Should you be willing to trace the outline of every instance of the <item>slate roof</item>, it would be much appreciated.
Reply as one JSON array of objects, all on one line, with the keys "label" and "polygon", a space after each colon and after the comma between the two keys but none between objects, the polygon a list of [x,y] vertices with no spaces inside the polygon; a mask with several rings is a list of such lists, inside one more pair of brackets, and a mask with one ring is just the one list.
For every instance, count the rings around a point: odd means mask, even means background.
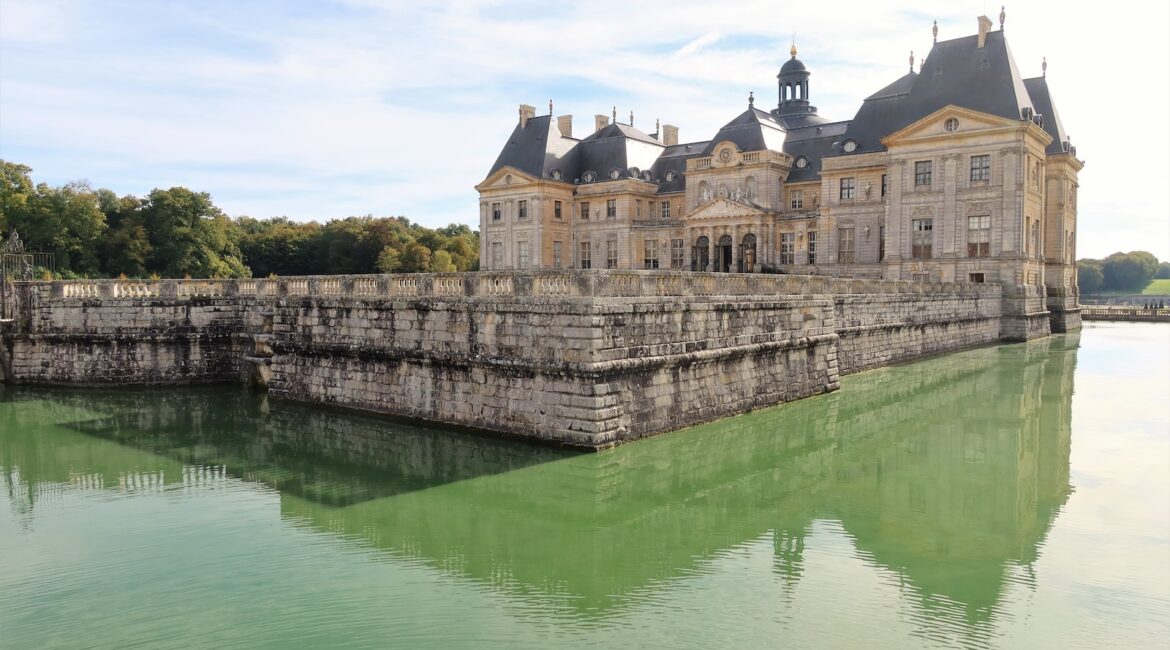
[{"label": "slate roof", "polygon": [[1061,122],[1051,97],[1045,77],[1037,77],[1024,80],[1024,84],[1032,100],[1034,110],[1043,116],[1043,128],[1054,140],[1046,147],[1046,153],[1050,155],[1065,152],[1065,144],[1068,140],[1068,136]]},{"label": "slate roof", "polygon": [[[685,190],[686,184],[685,170],[687,159],[703,156],[702,152],[708,148],[711,142],[705,141],[701,142],[687,143],[667,147],[651,169],[653,180],[658,183],[658,194],[663,194]],[[669,172],[674,172],[672,180],[665,180]]]},{"label": "slate roof", "polygon": [[529,118],[526,127],[517,124],[488,174],[489,176],[505,166],[510,166],[523,172],[541,178],[549,178],[553,169],[569,169],[577,140],[563,137],[554,119],[549,115]]},{"label": "slate roof", "polygon": [[716,145],[723,141],[731,141],[742,151],[754,151],[766,149],[781,151],[786,135],[786,130],[779,120],[770,113],[750,106],[748,109],[722,127],[716,134],[704,150],[702,155],[711,155]]},{"label": "slate roof", "polygon": [[[830,154],[848,127],[848,122],[827,123],[820,125],[815,125],[790,131],[784,146],[783,151],[793,157],[793,164],[786,182],[796,182],[820,179],[822,157]],[[808,165],[803,168],[797,167],[796,160],[801,157],[808,159]]]},{"label": "slate roof", "polygon": [[1032,101],[1016,66],[1002,31],[987,33],[984,48],[977,48],[978,36],[974,35],[936,43],[925,60],[921,75],[911,72],[866,99],[851,123],[845,137],[858,142],[857,154],[883,150],[882,138],[950,104],[1015,120],[1022,119],[1023,108],[1032,107]]}]

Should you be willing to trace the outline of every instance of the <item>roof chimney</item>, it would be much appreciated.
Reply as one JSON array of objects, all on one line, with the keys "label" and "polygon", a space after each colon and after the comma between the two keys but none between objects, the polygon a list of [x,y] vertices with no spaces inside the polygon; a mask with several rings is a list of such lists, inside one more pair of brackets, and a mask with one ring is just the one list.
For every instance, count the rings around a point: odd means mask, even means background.
[{"label": "roof chimney", "polygon": [[993,22],[986,16],[982,15],[978,17],[978,42],[977,47],[981,49],[984,48],[987,35],[991,29]]},{"label": "roof chimney", "polygon": [[529,119],[535,117],[535,107],[527,104],[520,104],[519,109],[519,120],[521,128],[525,128]]},{"label": "roof chimney", "polygon": [[598,113],[595,117],[595,132],[598,132],[605,128],[609,123],[609,117]]},{"label": "roof chimney", "polygon": [[564,115],[557,118],[558,127],[561,135],[568,138],[572,138],[572,115]]},{"label": "roof chimney", "polygon": [[673,125],[663,124],[661,128],[662,134],[661,138],[662,142],[665,146],[673,146],[678,144],[678,127]]}]

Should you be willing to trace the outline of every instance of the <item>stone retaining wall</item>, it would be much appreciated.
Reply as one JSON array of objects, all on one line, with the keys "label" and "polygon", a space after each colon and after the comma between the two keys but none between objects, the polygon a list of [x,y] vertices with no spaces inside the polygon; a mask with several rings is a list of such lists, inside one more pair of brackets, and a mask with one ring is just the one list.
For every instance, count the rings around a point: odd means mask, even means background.
[{"label": "stone retaining wall", "polygon": [[17,321],[5,344],[12,360],[10,381],[36,383],[173,383],[240,380],[249,369],[244,360],[261,323],[272,323],[264,342],[271,347],[269,390],[277,397],[401,415],[595,448],[836,389],[841,374],[998,340],[1005,332],[1000,285],[853,280],[811,276],[739,275],[657,271],[535,271],[531,272],[312,277],[256,280],[131,282],[119,281],[19,283],[12,307]]}]

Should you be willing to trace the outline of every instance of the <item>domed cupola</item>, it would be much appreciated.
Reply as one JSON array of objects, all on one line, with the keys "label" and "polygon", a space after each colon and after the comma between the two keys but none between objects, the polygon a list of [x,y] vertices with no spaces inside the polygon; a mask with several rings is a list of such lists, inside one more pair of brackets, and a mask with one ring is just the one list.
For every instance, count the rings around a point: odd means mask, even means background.
[{"label": "domed cupola", "polygon": [[809,98],[809,78],[811,74],[803,62],[796,58],[797,50],[794,42],[790,50],[791,59],[783,64],[777,76],[779,91],[779,101],[777,109],[773,113],[779,117],[790,117],[816,115],[816,108],[810,105]]}]

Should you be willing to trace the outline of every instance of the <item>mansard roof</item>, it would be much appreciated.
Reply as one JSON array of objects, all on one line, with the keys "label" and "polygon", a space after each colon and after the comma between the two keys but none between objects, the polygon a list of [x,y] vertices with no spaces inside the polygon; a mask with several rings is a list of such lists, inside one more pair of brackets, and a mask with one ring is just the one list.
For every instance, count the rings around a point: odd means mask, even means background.
[{"label": "mansard roof", "polygon": [[[686,186],[686,161],[691,158],[703,156],[702,152],[710,146],[711,141],[704,141],[668,146],[663,152],[651,169],[651,177],[658,185],[657,194],[663,194],[684,191]],[[669,181],[667,177],[670,172],[674,172]]]},{"label": "mansard roof", "polygon": [[562,136],[556,123],[550,115],[529,118],[526,125],[517,124],[488,174],[489,176],[507,165],[538,178],[548,178],[553,169],[570,167],[573,150],[577,140]]},{"label": "mansard roof", "polygon": [[977,111],[1016,120],[1023,119],[1024,108],[1032,108],[1032,100],[1019,73],[1002,31],[986,33],[984,47],[979,49],[977,34],[936,43],[923,64],[923,73],[915,75],[911,72],[866,99],[850,125],[845,137],[857,141],[859,153],[883,150],[882,138],[950,104]]},{"label": "mansard roof", "polygon": [[772,114],[752,107],[748,109],[722,127],[704,150],[702,155],[711,155],[718,142],[731,141],[742,151],[755,151],[768,149],[782,152],[786,131],[784,127]]},{"label": "mansard roof", "polygon": [[1052,141],[1045,150],[1048,155],[1066,152],[1069,140],[1051,97],[1045,77],[1037,77],[1023,80],[1031,98],[1034,109],[1037,113],[1043,116],[1043,128],[1052,137]]}]

